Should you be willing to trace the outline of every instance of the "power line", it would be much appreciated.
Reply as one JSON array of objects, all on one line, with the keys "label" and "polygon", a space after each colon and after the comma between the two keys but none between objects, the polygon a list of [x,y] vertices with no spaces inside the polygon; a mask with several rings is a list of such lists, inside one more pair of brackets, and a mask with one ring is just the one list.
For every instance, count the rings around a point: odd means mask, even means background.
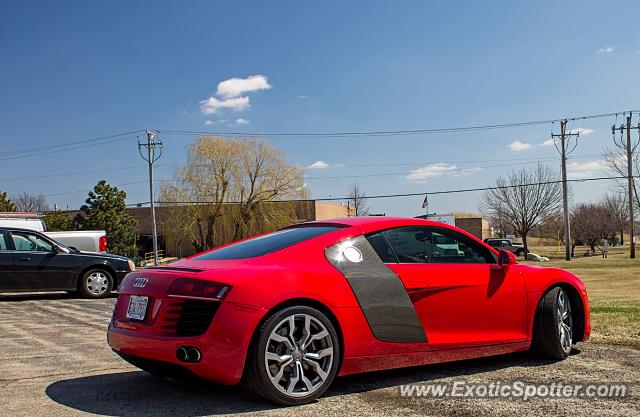
[{"label": "power line", "polygon": [[[420,196],[449,194],[473,192],[486,191],[498,189],[503,189],[525,187],[546,185],[562,183],[562,180],[550,181],[523,184],[499,186],[483,187],[462,189],[446,190],[427,192],[393,194],[389,194],[368,196],[362,196],[363,199],[378,199],[389,198],[412,197]],[[344,201],[352,199],[352,197],[330,197],[307,199],[273,200],[264,203],[281,203],[305,201]],[[587,182],[609,180],[626,179],[628,176],[610,176],[608,177],[597,177],[577,179],[568,179],[567,182]],[[189,201],[157,201],[158,204],[174,205],[178,204],[193,205],[204,205],[214,203],[210,201],[197,202]],[[243,202],[233,201],[226,201],[222,204],[240,204]],[[640,176],[635,176],[635,178],[640,178]],[[208,197],[206,195],[201,197]]]},{"label": "power line", "polygon": [[[44,195],[44,197],[52,197],[57,196],[74,194],[83,193],[91,191],[93,191],[93,188],[89,189],[77,190],[74,191],[64,192]],[[111,185],[117,187],[122,187],[132,185],[140,184],[144,183],[148,183],[148,178],[147,180],[130,182],[126,183],[118,184]],[[173,180],[156,179],[154,182],[171,181]]]},{"label": "power line", "polygon": [[331,132],[241,132],[199,131],[167,129],[160,129],[163,133],[179,135],[195,136],[202,135],[212,135],[224,137],[234,136],[247,137],[315,137],[332,138],[355,137],[396,136],[458,132],[500,129],[549,124],[563,120],[585,120],[616,116],[623,112],[607,113],[574,117],[522,122],[495,124],[477,125],[457,127],[433,128],[406,130],[355,131]]},{"label": "power line", "polygon": [[143,130],[137,130],[110,135],[72,141],[60,143],[53,145],[48,145],[36,147],[26,148],[19,150],[0,152],[0,156],[10,155],[44,150],[61,147],[78,145],[80,144],[94,142],[118,137],[131,135],[136,133],[143,132]]},{"label": "power line", "polygon": [[96,143],[87,143],[75,146],[65,147],[62,145],[54,145],[48,146],[49,150],[40,151],[33,153],[28,153],[24,150],[22,154],[19,153],[15,155],[10,156],[0,157],[0,161],[7,160],[26,158],[35,156],[46,155],[50,154],[70,151],[72,150],[88,148],[117,142],[131,139],[137,137],[133,136],[119,136],[121,137],[112,138],[109,140],[103,140]]}]

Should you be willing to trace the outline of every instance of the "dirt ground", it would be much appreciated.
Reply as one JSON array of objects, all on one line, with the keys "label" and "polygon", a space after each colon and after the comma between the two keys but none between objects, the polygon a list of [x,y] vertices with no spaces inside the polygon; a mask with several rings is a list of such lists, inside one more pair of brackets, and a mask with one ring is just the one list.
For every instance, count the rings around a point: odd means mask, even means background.
[{"label": "dirt ground", "polygon": [[[315,403],[299,407],[285,408],[256,400],[237,387],[227,387],[204,383],[185,384],[156,379],[126,364],[113,353],[106,344],[105,331],[114,303],[114,298],[99,301],[75,299],[63,294],[44,295],[0,295],[0,416],[67,416],[90,415],[125,416],[187,416],[231,414],[270,415],[360,415],[373,416],[396,415],[472,416],[528,415],[533,416],[568,415],[601,416],[640,415],[640,350],[627,346],[617,346],[602,342],[581,344],[576,352],[566,360],[558,363],[538,361],[522,354],[376,373],[337,379],[326,395]],[[398,386],[406,384],[460,381],[488,383],[492,381],[509,382],[521,380],[531,383],[558,381],[582,384],[605,382],[628,383],[631,387],[630,396],[618,399],[497,399],[409,398],[400,396]]]}]

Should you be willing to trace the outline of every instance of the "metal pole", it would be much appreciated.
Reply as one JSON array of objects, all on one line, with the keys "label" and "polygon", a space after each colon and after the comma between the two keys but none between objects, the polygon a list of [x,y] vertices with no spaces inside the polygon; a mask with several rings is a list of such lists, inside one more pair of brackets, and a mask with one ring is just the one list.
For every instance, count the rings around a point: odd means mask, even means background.
[{"label": "metal pole", "polygon": [[561,168],[562,174],[563,196],[563,205],[564,227],[565,251],[565,260],[570,261],[571,257],[570,227],[569,220],[567,179],[566,166],[566,137],[565,133],[567,120],[562,120],[560,124],[561,134],[560,132],[561,146]]},{"label": "metal pole", "polygon": [[635,225],[633,195],[633,188],[632,163],[631,130],[631,124],[632,114],[630,112],[626,119],[627,120],[626,131],[626,144],[627,166],[628,193],[630,224],[630,257],[631,259],[635,258]]},{"label": "metal pole", "polygon": [[147,138],[147,146],[149,173],[149,182],[150,202],[151,212],[152,234],[154,261],[154,265],[158,267],[157,230],[155,212],[154,189],[153,171],[154,157],[153,139],[156,133],[146,130]]}]

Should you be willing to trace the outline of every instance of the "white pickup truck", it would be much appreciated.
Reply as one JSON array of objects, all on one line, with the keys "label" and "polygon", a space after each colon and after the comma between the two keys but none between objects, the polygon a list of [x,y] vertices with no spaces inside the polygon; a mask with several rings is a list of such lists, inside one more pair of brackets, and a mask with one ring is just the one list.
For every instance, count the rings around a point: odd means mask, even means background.
[{"label": "white pickup truck", "polygon": [[85,231],[69,231],[47,232],[46,226],[36,213],[0,213],[0,227],[14,227],[37,231],[43,233],[52,239],[68,247],[71,247],[83,252],[90,252],[107,253],[107,240],[105,230]]}]

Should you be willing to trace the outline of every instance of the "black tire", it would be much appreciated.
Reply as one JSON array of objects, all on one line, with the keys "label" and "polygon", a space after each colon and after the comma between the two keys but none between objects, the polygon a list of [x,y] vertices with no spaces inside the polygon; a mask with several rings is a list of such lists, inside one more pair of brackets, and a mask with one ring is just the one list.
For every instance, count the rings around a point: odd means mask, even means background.
[{"label": "black tire", "polygon": [[[341,346],[337,333],[333,324],[320,310],[306,306],[291,306],[274,313],[257,329],[248,352],[242,383],[247,390],[259,397],[278,404],[287,405],[299,405],[312,402],[322,395],[330,385],[338,370]],[[305,314],[318,320],[313,322],[317,330],[320,322],[329,335],[308,344],[308,350],[318,351],[314,343],[322,343],[321,350],[332,348],[331,362],[324,362],[326,377],[323,381],[319,373],[315,373],[314,368],[307,359],[307,349],[301,349],[297,356],[293,353],[287,355],[297,359],[288,365],[280,365],[291,372],[284,372],[285,383],[291,384],[297,371],[300,378],[298,369],[302,369],[302,377],[312,381],[317,381],[318,387],[313,391],[303,387],[308,393],[300,392],[290,395],[277,388],[276,383],[272,382],[273,362],[269,365],[268,371],[266,361],[267,349],[272,349],[276,346],[283,348],[271,339],[272,332],[280,330],[288,318],[294,316],[294,321],[306,320]],[[294,335],[296,353],[302,337],[296,340]],[[319,359],[319,363],[326,359]],[[284,353],[290,352],[289,348]],[[274,369],[279,369],[276,364]],[[294,386],[298,386],[298,381]]]},{"label": "black tire", "polygon": [[[108,297],[112,293],[114,283],[112,275],[104,269],[98,268],[94,268],[83,273],[79,279],[78,284],[78,291],[83,297],[96,299]],[[95,282],[91,283],[93,279],[97,279],[97,277],[103,277],[107,280],[103,290],[99,291],[94,290],[96,289]]]},{"label": "black tire", "polygon": [[[541,299],[537,307],[533,330],[532,351],[538,356],[546,359],[561,360],[566,358],[570,354],[573,344],[573,311],[570,297],[567,291],[561,287],[557,286],[548,291]],[[568,335],[562,330],[560,322],[560,311],[568,311],[568,316],[561,321],[569,327]],[[567,304],[568,310],[565,310],[561,304],[561,298]]]}]

